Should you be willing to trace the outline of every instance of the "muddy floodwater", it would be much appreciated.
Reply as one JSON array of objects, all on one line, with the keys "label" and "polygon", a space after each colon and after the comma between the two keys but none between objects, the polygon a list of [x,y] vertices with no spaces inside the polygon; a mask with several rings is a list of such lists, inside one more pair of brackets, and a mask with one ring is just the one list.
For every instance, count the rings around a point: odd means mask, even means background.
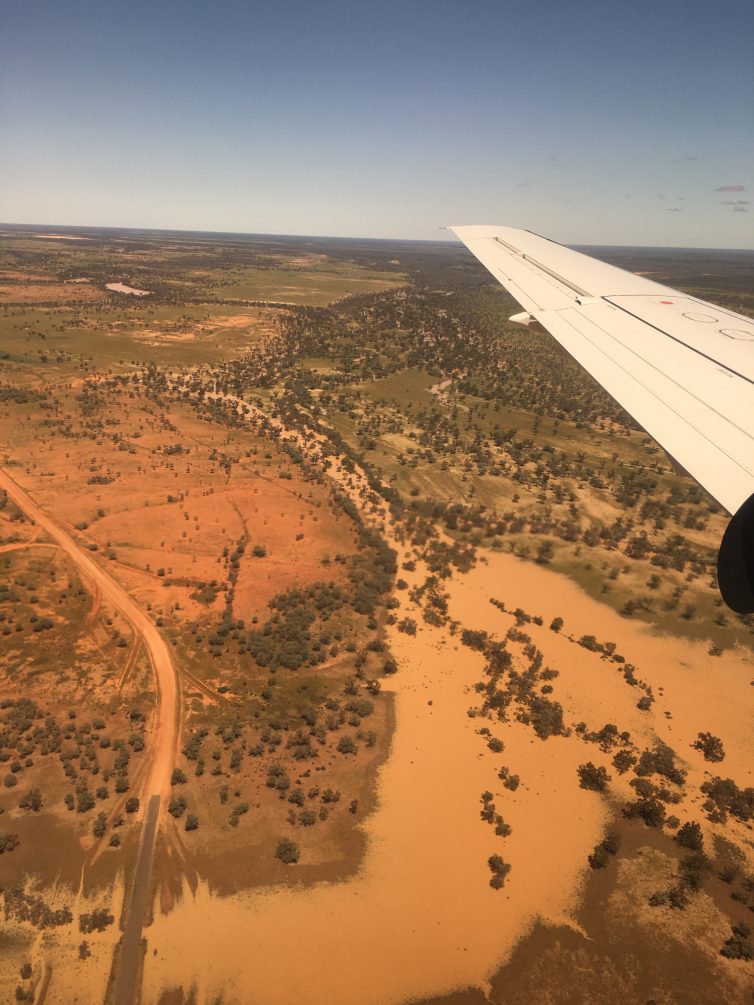
[{"label": "muddy floodwater", "polygon": [[[223,994],[228,1002],[287,1005],[291,1002],[387,1005],[471,985],[483,987],[537,918],[571,925],[590,850],[602,836],[607,822],[605,801],[577,787],[577,769],[586,754],[577,735],[539,740],[531,729],[513,720],[492,731],[505,740],[505,752],[493,755],[476,732],[480,723],[465,714],[477,697],[470,689],[482,676],[483,658],[443,630],[423,625],[414,639],[394,631],[389,640],[400,667],[396,688],[396,731],[391,752],[380,773],[378,808],[364,824],[368,847],[360,873],[345,883],[257,890],[225,898],[212,896],[205,885],[185,895],[167,916],[157,912],[148,936],[143,1001],[156,1004],[163,989],[195,986],[200,1004]],[[699,729],[720,728],[733,767],[747,778],[747,740],[753,724],[747,701],[753,665],[747,653],[730,654],[724,662],[707,655],[706,645],[652,635],[645,626],[623,619],[554,572],[499,553],[449,584],[450,612],[463,626],[504,635],[513,620],[488,602],[492,597],[544,617],[543,626],[526,625],[550,665],[558,667],[557,693],[570,722],[577,713],[598,727],[610,720],[630,728],[638,743],[660,735],[684,755]],[[653,681],[660,708],[650,717],[636,709],[636,694],[615,669],[587,652],[573,640],[590,631],[614,639]],[[488,788],[513,833],[501,840],[480,819],[480,794]],[[513,867],[503,890],[490,889],[487,858],[497,852]],[[496,774],[503,763],[522,778],[515,794],[504,789]],[[549,631],[549,620],[561,613],[567,622],[561,636]],[[673,697],[674,718],[663,715]],[[715,710],[712,692],[720,699],[722,712]]]},{"label": "muddy floodwater", "polygon": [[[378,808],[366,822],[367,850],[360,873],[345,883],[251,891],[226,898],[214,897],[201,883],[194,896],[188,889],[169,915],[157,913],[147,933],[143,1002],[156,1003],[165,988],[196,986],[199,1002],[212,1001],[221,992],[227,1001],[284,1005],[294,1002],[386,1004],[470,984],[482,985],[537,915],[564,921],[579,888],[585,864],[584,849],[600,838],[603,825],[603,805],[589,793],[572,790],[579,753],[559,737],[543,743],[521,724],[506,725],[504,755],[490,753],[465,710],[476,700],[470,688],[482,675],[483,659],[442,630],[424,626],[415,639],[395,632],[389,641],[401,669],[396,693],[396,731],[390,756],[380,772]],[[455,604],[491,614],[489,574],[485,569],[481,576],[460,578],[452,587]],[[480,794],[490,789],[514,832],[503,841],[480,818]],[[497,852],[515,865],[509,881],[500,892],[490,888],[487,858]],[[522,774],[522,784],[515,794],[504,790],[496,774],[503,762]]]}]

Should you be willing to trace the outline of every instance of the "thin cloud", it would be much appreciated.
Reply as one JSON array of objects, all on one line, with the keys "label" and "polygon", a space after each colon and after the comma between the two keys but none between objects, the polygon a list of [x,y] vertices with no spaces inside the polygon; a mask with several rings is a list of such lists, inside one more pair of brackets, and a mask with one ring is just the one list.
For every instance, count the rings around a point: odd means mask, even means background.
[{"label": "thin cloud", "polygon": [[679,158],[675,158],[671,159],[671,163],[690,163],[699,161],[697,155],[686,155]]},{"label": "thin cloud", "polygon": [[749,200],[738,199],[740,200],[725,200],[721,202],[722,205],[739,206],[749,206]]},{"label": "thin cloud", "polygon": [[742,185],[725,185],[717,188],[713,191],[720,192],[741,192],[745,191],[745,187]]},{"label": "thin cloud", "polygon": [[733,207],[732,212],[744,213],[748,213],[749,209],[745,206],[737,205]]},{"label": "thin cloud", "polygon": [[666,211],[676,213],[683,212],[683,210],[679,207],[666,207]]}]

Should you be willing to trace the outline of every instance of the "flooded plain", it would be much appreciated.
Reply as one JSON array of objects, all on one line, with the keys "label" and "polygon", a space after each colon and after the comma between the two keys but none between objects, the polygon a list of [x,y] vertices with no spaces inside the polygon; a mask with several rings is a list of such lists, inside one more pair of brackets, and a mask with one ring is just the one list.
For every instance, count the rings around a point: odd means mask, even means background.
[{"label": "flooded plain", "polygon": [[[143,1001],[158,1002],[163,989],[196,986],[199,1003],[224,993],[226,1000],[282,1005],[297,1000],[318,1003],[386,1003],[484,982],[538,915],[560,922],[567,919],[584,870],[584,850],[600,838],[605,812],[593,794],[572,790],[580,751],[558,737],[545,744],[518,722],[505,726],[505,755],[491,753],[477,734],[477,724],[465,714],[475,697],[470,689],[481,676],[483,659],[442,630],[425,625],[414,639],[395,631],[389,641],[400,668],[396,699],[396,730],[391,753],[380,774],[378,808],[365,824],[367,851],[360,873],[346,883],[258,890],[225,898],[212,897],[206,885],[185,894],[171,914],[157,914],[148,935]],[[513,832],[503,840],[479,819],[482,791],[491,790]],[[504,890],[492,890],[487,858],[497,852],[515,865]],[[479,608],[478,591],[487,587],[466,578],[454,585],[460,602]],[[496,775],[503,762],[523,775],[518,792],[506,792]],[[568,816],[567,831],[559,825]]]},{"label": "flooded plain", "polygon": [[[347,882],[261,889],[222,898],[212,896],[206,884],[185,893],[170,914],[157,913],[147,936],[143,1002],[157,1003],[165,989],[195,987],[199,1004],[216,999],[282,1005],[298,999],[313,1003],[395,1003],[467,986],[483,987],[537,919],[571,925],[590,850],[601,837],[609,814],[603,799],[578,787],[576,769],[586,753],[575,735],[539,740],[528,727],[514,721],[492,729],[505,741],[505,753],[492,755],[477,733],[478,724],[465,713],[476,702],[471,687],[481,676],[483,660],[443,629],[423,625],[414,639],[393,630],[389,641],[400,667],[396,689],[396,731],[390,755],[380,773],[378,809],[364,824],[368,847],[360,872]],[[701,728],[720,728],[730,755],[730,768],[742,785],[748,772],[744,741],[752,724],[741,698],[748,692],[752,664],[743,654],[715,661],[701,644],[653,636],[644,626],[623,620],[557,574],[502,553],[450,582],[450,613],[464,625],[504,635],[513,620],[488,602],[492,597],[545,616],[541,646],[563,679],[557,695],[566,709],[578,707],[595,727],[614,719],[648,742],[661,731],[686,756],[685,743]],[[655,686],[673,697],[674,719],[663,714],[667,701],[650,717],[636,710],[636,696],[618,675],[566,637],[548,631],[548,619],[562,612],[575,637],[590,630],[606,632],[655,675]],[[501,840],[480,819],[480,793],[489,789],[513,833]],[[503,890],[489,887],[488,855],[500,853],[513,867]],[[522,777],[516,793],[506,791],[496,775],[503,762]],[[709,690],[724,672],[726,685],[711,703]]]}]

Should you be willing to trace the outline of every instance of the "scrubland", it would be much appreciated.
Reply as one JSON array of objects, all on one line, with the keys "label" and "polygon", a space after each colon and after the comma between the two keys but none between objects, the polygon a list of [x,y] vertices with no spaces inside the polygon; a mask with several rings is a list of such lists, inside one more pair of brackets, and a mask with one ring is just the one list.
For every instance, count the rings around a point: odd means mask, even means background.
[{"label": "scrubland", "polygon": [[[4,490],[0,495],[0,739],[5,781],[0,799],[0,877],[8,935],[0,959],[3,996],[50,1001],[111,1001],[160,724],[173,715],[179,737],[160,817],[144,937],[141,1001],[365,1002],[748,1001],[754,952],[748,926],[754,908],[751,621],[723,608],[714,579],[715,552],[727,517],[546,335],[509,326],[513,304],[460,249],[445,246],[89,231],[52,236],[14,228],[0,238],[0,467],[136,603],[168,645],[179,689],[169,709],[139,627]],[[746,312],[752,262],[613,252],[616,262]],[[106,289],[113,282],[150,292],[140,299]]]}]

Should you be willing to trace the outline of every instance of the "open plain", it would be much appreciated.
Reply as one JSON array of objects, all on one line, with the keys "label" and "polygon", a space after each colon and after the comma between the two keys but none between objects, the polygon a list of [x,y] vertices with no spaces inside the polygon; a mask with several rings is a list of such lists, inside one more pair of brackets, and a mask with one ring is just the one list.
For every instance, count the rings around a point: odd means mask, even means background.
[{"label": "open plain", "polygon": [[[724,609],[715,584],[715,551],[727,517],[546,334],[509,326],[513,303],[463,250],[439,243],[306,239],[5,226],[0,233],[0,869],[0,998],[49,1003],[396,1003],[741,1003],[751,1001],[754,971],[754,783],[750,744],[754,719],[754,620]],[[603,248],[611,262],[752,315],[753,254]]]}]

